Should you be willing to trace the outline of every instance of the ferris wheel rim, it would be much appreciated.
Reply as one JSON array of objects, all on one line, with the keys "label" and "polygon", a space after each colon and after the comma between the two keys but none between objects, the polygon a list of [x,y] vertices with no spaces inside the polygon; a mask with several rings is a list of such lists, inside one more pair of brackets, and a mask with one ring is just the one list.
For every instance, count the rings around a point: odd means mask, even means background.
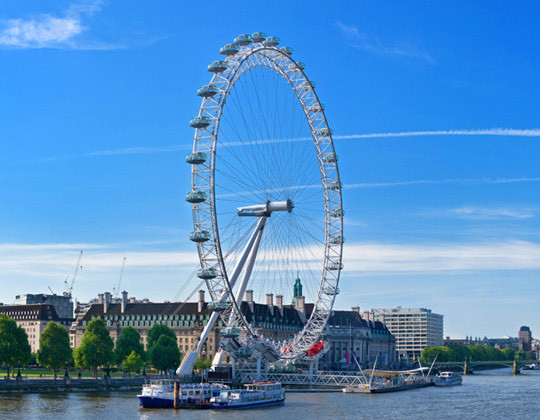
[{"label": "ferris wheel rim", "polygon": [[[193,203],[193,212],[194,232],[201,231],[201,226],[211,226],[213,240],[197,244],[202,271],[219,269],[219,275],[205,280],[212,299],[216,300],[226,289],[231,305],[240,310],[240,303],[236,301],[230,285],[219,234],[216,206],[215,187],[216,151],[219,145],[219,130],[224,107],[231,90],[244,73],[254,67],[266,67],[280,74],[294,90],[309,125],[317,155],[324,198],[324,212],[325,242],[320,281],[313,310],[302,331],[296,334],[286,347],[282,342],[280,350],[282,359],[297,358],[304,354],[307,343],[316,341],[322,332],[330,315],[337,293],[332,293],[330,298],[323,299],[325,283],[337,292],[342,264],[343,232],[343,215],[340,177],[336,159],[331,164],[334,181],[338,187],[334,194],[334,210],[339,210],[339,217],[332,217],[334,229],[329,229],[330,221],[329,189],[325,182],[327,172],[322,159],[323,153],[321,146],[325,138],[324,153],[336,156],[330,129],[317,94],[309,80],[298,63],[285,52],[275,47],[256,43],[250,47],[243,46],[239,49],[238,56],[230,55],[224,61],[228,66],[232,63],[232,69],[225,78],[219,73],[215,73],[208,86],[222,86],[219,101],[204,97],[197,118],[208,118],[213,121],[213,128],[210,132],[207,127],[196,128],[193,147],[193,154],[204,150],[209,152],[208,185],[200,184],[201,172],[198,165],[192,165],[192,192],[209,191],[209,206]],[[318,118],[316,122],[307,107],[307,100],[318,105]],[[339,233],[340,243],[336,244],[329,244],[329,230]],[[254,65],[248,60],[257,54],[263,63],[266,59],[272,63]],[[302,83],[310,84],[304,96],[299,95],[298,86]],[[241,311],[240,316],[246,329],[250,329]],[[326,128],[326,135],[322,136],[315,131]],[[330,261],[338,267],[329,270]],[[286,69],[282,67],[285,62],[289,65]],[[296,73],[293,81],[290,73]],[[247,67],[241,67],[247,62]],[[323,300],[325,304],[319,307]],[[330,249],[333,253],[330,257]]]}]

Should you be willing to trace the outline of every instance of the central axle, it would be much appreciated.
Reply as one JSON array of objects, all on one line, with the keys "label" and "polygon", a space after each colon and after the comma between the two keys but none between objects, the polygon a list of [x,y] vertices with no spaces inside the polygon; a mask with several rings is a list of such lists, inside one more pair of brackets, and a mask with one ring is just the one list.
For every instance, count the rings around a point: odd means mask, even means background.
[{"label": "central axle", "polygon": [[253,217],[266,216],[270,216],[272,212],[277,211],[286,211],[290,213],[294,207],[293,203],[291,199],[287,199],[286,201],[267,201],[267,203],[258,205],[242,207],[237,208],[238,216],[249,216]]}]

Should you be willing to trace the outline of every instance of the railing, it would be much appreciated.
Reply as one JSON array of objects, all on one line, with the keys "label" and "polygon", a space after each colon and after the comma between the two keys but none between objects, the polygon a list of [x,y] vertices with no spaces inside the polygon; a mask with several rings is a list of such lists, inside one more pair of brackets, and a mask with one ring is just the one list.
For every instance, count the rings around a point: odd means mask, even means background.
[{"label": "railing", "polygon": [[[264,380],[280,382],[281,384],[288,385],[330,386],[335,387],[342,387],[350,385],[363,385],[368,383],[365,376],[342,373],[320,371],[314,374],[305,373],[273,373],[263,374]],[[248,383],[255,382],[262,379],[257,374],[256,370],[243,370],[238,373],[238,378],[241,382]]]}]

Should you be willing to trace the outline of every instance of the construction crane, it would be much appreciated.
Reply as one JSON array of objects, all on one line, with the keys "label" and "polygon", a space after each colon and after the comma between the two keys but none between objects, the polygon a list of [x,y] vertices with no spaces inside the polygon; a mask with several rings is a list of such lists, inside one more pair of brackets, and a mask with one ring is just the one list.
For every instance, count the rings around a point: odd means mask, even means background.
[{"label": "construction crane", "polygon": [[124,270],[126,259],[124,256],[121,268],[120,275],[118,281],[116,285],[113,289],[113,297],[117,298],[119,297],[120,289],[121,282]]},{"label": "construction crane", "polygon": [[72,297],[72,292],[74,285],[79,269],[82,269],[82,266],[80,264],[83,252],[82,250],[81,250],[78,257],[74,272],[71,278],[71,282],[68,283],[69,275],[66,279],[64,283],[65,283],[66,291],[62,294],[67,297]]}]

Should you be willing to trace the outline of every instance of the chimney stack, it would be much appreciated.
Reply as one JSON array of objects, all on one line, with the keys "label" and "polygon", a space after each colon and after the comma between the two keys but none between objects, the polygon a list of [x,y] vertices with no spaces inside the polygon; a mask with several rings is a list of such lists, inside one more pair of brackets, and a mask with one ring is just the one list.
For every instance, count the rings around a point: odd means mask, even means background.
[{"label": "chimney stack", "polygon": [[249,305],[251,312],[254,312],[253,292],[253,290],[246,290],[245,295],[245,300]]},{"label": "chimney stack", "polygon": [[110,292],[105,292],[104,297],[104,304],[103,308],[104,314],[108,311],[111,300],[112,297]]},{"label": "chimney stack", "polygon": [[305,297],[303,296],[296,296],[295,299],[295,308],[299,313],[299,315],[303,322],[305,323],[307,319],[306,320],[305,311]]},{"label": "chimney stack", "polygon": [[278,307],[281,314],[282,316],[283,314],[283,296],[281,295],[276,295],[276,306]]},{"label": "chimney stack", "polygon": [[355,306],[351,308],[352,311],[360,313],[360,308],[359,306]]},{"label": "chimney stack", "polygon": [[205,291],[203,290],[199,290],[198,310],[199,314],[200,313],[203,311],[205,302]]},{"label": "chimney stack", "polygon": [[270,311],[273,317],[274,312],[273,295],[272,293],[268,293],[270,294],[266,294],[266,302],[267,306],[269,306]]},{"label": "chimney stack", "polygon": [[98,299],[97,303],[99,304],[103,304],[104,302],[103,298],[103,294],[98,294]]},{"label": "chimney stack", "polygon": [[123,291],[122,293],[121,308],[121,313],[125,313],[126,308],[128,301],[128,293],[127,291]]}]

